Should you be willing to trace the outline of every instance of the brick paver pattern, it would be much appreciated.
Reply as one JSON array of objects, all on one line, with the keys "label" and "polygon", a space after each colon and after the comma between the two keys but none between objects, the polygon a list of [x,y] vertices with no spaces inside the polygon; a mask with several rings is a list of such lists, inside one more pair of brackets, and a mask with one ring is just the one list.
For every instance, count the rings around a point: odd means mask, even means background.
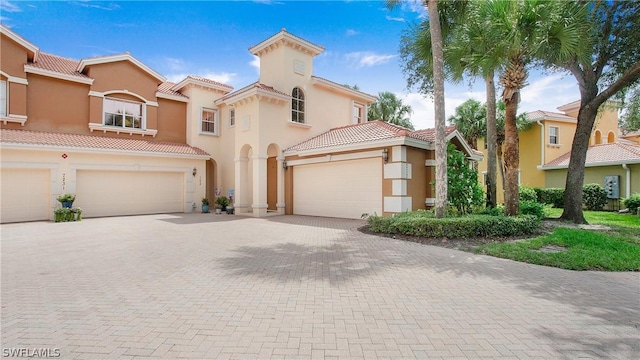
[{"label": "brick paver pattern", "polygon": [[166,214],[144,216],[86,219],[77,223],[39,222],[1,225],[2,350],[25,348],[56,348],[63,359],[180,359],[324,359],[503,358],[507,359],[606,358],[632,359],[640,355],[640,273],[577,272],[543,267],[370,235],[357,231],[364,221],[293,216],[278,216],[260,219],[238,216],[206,214]]}]

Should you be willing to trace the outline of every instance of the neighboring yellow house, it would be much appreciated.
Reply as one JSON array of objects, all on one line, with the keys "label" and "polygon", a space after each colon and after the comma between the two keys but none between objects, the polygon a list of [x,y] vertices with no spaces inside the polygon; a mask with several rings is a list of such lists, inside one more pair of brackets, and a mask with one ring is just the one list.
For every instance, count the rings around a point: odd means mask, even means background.
[{"label": "neighboring yellow house", "polygon": [[[45,53],[36,46],[0,24],[2,61],[0,65],[0,165],[2,209],[0,222],[52,220],[58,194],[77,194],[75,205],[82,208],[85,217],[199,211],[202,198],[214,199],[222,194],[231,196],[237,213],[260,217],[269,214],[295,214],[358,218],[364,213],[391,214],[430,207],[434,201],[434,130],[412,130],[379,121],[367,121],[367,109],[376,97],[314,75],[314,58],[323,52],[323,48],[282,30],[248,50],[260,59],[260,73],[257,81],[240,89],[198,76],[189,76],[177,83],[172,83],[128,53],[76,60]],[[455,128],[448,128],[447,139],[475,161],[482,157],[469,147]]]},{"label": "neighboring yellow house", "polygon": [[[561,113],[538,110],[526,114],[527,118],[532,124],[528,129],[519,133],[520,168],[519,175],[520,185],[530,187],[565,187],[566,169],[576,127],[580,102],[576,101],[559,107]],[[637,144],[631,141],[618,138],[618,115],[616,107],[610,106],[602,109],[595,122],[590,141],[590,148],[588,153],[585,176],[585,183],[599,183],[604,185],[604,174],[619,175],[620,171],[612,172],[602,166],[607,165],[600,162],[598,156],[608,156],[605,154],[617,154],[612,146],[607,147],[608,151],[600,151],[594,152],[593,147],[597,145],[624,143],[625,147],[629,152],[620,158],[610,158],[615,165],[640,163],[640,154],[637,158],[633,156],[637,151]],[[631,193],[640,191],[640,184],[626,180],[628,175],[631,180],[631,174],[620,168],[623,178],[621,182],[624,189],[628,189]],[[497,199],[499,204],[504,201],[504,193],[502,185],[502,180],[498,174],[497,183]],[[479,162],[479,173],[481,184],[485,187],[486,161]],[[478,146],[486,159],[487,153],[484,139],[479,139]],[[633,179],[640,179],[640,172]],[[620,196],[628,196],[626,190]]]}]

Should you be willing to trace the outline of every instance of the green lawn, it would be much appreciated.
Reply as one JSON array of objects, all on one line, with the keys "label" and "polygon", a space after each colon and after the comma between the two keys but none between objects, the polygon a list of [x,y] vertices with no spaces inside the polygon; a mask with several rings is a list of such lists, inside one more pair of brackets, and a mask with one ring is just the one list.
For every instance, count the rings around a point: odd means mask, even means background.
[{"label": "green lawn", "polygon": [[[585,218],[590,224],[605,225],[611,227],[609,231],[597,230],[586,230],[575,228],[556,227],[551,234],[531,239],[514,242],[499,243],[489,244],[476,248],[475,252],[524,262],[573,270],[626,271],[640,271],[640,219],[635,215],[606,212],[584,211]],[[563,209],[548,209],[549,218],[558,218]],[[551,247],[558,252],[546,252],[540,251]]]}]

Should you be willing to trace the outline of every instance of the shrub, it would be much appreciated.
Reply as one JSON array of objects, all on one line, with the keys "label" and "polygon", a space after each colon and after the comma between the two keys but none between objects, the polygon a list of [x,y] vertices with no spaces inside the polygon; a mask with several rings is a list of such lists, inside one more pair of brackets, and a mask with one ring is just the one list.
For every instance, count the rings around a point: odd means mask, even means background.
[{"label": "shrub", "polygon": [[372,216],[367,219],[372,231],[381,233],[394,234],[401,234],[425,237],[467,238],[488,237],[501,237],[525,235],[534,233],[539,228],[540,220],[537,216],[527,215],[514,217],[483,215],[468,215],[459,217],[434,218],[430,216],[400,216],[388,217]]},{"label": "shrub", "polygon": [[520,201],[519,206],[520,211],[520,215],[531,215],[535,216],[540,219],[544,219],[545,215],[544,205],[535,201]]},{"label": "shrub", "polygon": [[564,208],[564,189],[560,188],[538,188],[534,190],[538,193],[537,201],[543,204],[550,204],[556,208]]},{"label": "shrub", "polygon": [[476,169],[470,166],[463,153],[457,150],[453,144],[449,144],[447,150],[447,186],[448,202],[456,208],[456,213],[460,215],[471,213],[473,207],[481,205],[483,201],[484,194],[482,189],[478,183],[478,174]]},{"label": "shrub", "polygon": [[604,187],[598,184],[593,183],[591,184],[587,184],[583,186],[583,201],[588,210],[595,210],[599,211],[603,209],[607,202],[607,198],[606,193]]},{"label": "shrub", "polygon": [[633,194],[628,198],[623,201],[625,207],[629,209],[631,213],[636,213],[638,208],[640,207],[640,193],[636,193],[634,194]]},{"label": "shrub", "polygon": [[536,192],[533,188],[521,186],[519,188],[519,197],[520,201],[525,201],[536,202],[538,201],[538,197]]},{"label": "shrub", "polygon": [[494,208],[484,208],[476,212],[476,214],[488,215],[493,216],[503,216],[504,214],[504,206],[502,205],[498,205]]},{"label": "shrub", "polygon": [[220,196],[216,198],[215,203],[220,206],[220,207],[225,208],[230,204],[230,200],[225,196]]}]

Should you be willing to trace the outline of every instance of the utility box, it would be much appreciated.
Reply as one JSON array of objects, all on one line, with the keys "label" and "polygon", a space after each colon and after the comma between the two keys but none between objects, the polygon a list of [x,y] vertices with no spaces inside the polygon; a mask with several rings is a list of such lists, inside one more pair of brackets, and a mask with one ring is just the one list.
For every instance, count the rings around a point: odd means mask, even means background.
[{"label": "utility box", "polygon": [[608,199],[620,199],[620,176],[615,175],[613,176],[605,176],[604,181],[604,186],[606,194]]}]

